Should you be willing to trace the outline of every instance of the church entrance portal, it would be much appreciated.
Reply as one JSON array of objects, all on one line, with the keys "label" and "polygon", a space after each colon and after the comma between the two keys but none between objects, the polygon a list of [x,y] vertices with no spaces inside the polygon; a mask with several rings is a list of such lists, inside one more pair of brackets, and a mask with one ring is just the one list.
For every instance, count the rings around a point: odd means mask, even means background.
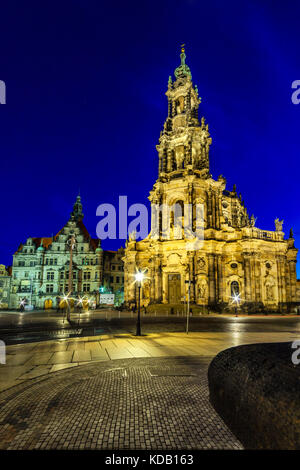
[{"label": "church entrance portal", "polygon": [[181,302],[181,278],[180,274],[169,274],[168,279],[168,291],[169,295],[168,296],[168,300],[170,304],[176,304]]}]

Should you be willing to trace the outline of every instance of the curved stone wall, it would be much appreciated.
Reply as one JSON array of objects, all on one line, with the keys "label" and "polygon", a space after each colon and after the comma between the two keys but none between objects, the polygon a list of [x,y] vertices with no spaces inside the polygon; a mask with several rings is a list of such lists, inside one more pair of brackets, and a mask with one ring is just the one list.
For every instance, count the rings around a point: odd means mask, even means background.
[{"label": "curved stone wall", "polygon": [[300,449],[300,365],[294,365],[292,361],[292,354],[297,352],[291,347],[292,343],[266,343],[240,346],[228,349],[218,354],[211,363],[208,372],[210,400],[216,410],[228,426],[247,449]]}]

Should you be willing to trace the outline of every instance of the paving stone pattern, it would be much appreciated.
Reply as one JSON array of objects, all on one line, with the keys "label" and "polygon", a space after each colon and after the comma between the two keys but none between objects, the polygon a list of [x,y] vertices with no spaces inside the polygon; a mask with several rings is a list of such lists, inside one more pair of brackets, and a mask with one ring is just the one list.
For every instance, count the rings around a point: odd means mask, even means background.
[{"label": "paving stone pattern", "polygon": [[171,449],[242,449],[241,445],[209,403],[207,376],[207,370],[210,358],[193,357],[179,358],[149,358],[118,360],[111,362],[92,363],[34,378],[0,393],[0,449],[148,449],[152,450]]}]

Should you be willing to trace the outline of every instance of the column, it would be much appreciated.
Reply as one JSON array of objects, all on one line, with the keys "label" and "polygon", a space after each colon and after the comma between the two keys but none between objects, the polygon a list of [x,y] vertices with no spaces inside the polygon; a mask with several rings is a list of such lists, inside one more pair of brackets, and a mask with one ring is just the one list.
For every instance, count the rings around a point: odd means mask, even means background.
[{"label": "column", "polygon": [[250,254],[246,254],[245,252],[243,256],[244,260],[244,273],[245,297],[245,301],[249,303],[252,299],[251,290],[251,273],[250,258]]},{"label": "column", "polygon": [[223,259],[222,255],[217,255],[217,268],[218,292],[218,301],[219,303],[223,302],[224,297],[223,286],[224,277],[223,276]]},{"label": "column", "polygon": [[297,279],[296,266],[296,261],[292,260],[294,261],[289,261],[290,282],[291,290],[291,302],[296,302],[297,298],[296,300]]},{"label": "column", "polygon": [[209,303],[211,304],[215,302],[215,281],[214,258],[214,254],[208,254],[208,275],[209,291],[209,295],[208,300],[209,298]]},{"label": "column", "polygon": [[168,283],[167,273],[162,272],[162,301],[163,303],[167,303],[168,301],[168,286],[167,281]]}]

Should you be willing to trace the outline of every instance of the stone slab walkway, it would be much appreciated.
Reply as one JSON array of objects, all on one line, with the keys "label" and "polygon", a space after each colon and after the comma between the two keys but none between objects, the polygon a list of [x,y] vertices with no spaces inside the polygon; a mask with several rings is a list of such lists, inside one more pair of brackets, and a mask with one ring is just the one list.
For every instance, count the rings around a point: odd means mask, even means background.
[{"label": "stone slab walkway", "polygon": [[266,342],[284,342],[299,339],[294,333],[252,333],[234,331],[230,332],[192,333],[187,334],[182,333],[161,333],[138,337],[128,334],[116,334],[79,338],[14,345],[6,347],[6,365],[0,364],[0,391],[11,387],[32,378],[47,375],[60,370],[93,362],[112,361],[122,359],[161,357],[194,356],[212,357],[222,350],[241,344],[246,344]]}]

